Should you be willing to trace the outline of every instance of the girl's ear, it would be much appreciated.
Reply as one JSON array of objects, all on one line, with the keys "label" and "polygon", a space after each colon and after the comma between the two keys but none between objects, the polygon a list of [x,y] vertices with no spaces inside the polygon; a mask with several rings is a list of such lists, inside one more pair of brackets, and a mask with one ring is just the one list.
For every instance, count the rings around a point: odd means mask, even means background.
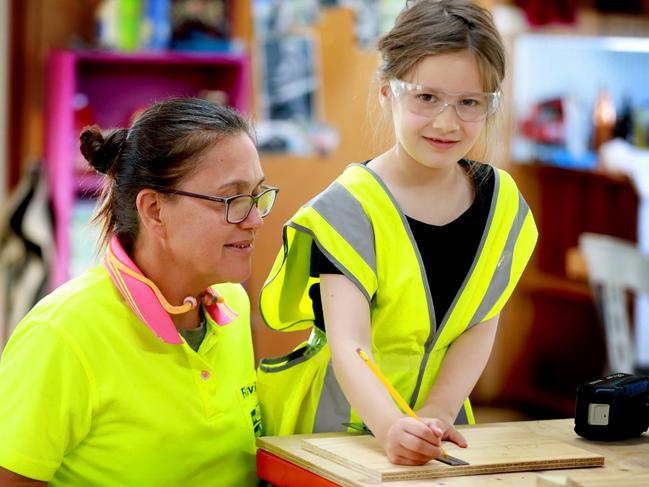
[{"label": "girl's ear", "polygon": [[379,91],[379,102],[382,107],[385,107],[386,103],[389,101],[391,93],[389,83],[385,83],[380,86]]}]

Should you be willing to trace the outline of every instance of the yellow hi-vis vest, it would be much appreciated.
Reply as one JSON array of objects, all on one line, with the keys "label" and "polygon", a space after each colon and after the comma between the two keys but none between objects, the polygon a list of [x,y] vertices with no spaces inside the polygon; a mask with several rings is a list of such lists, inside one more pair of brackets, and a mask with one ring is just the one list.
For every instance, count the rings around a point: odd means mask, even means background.
[{"label": "yellow hi-vis vest", "polygon": [[[274,330],[296,331],[314,326],[314,314],[308,289],[320,279],[309,276],[312,241],[354,283],[367,299],[371,314],[372,351],[378,366],[414,410],[423,405],[434,383],[448,348],[465,330],[498,314],[511,294],[535,246],[537,231],[531,212],[510,175],[504,171],[495,169],[495,184],[489,213],[478,249],[468,273],[445,317],[436,317],[426,274],[420,252],[405,216],[395,199],[378,175],[365,165],[355,164],[349,166],[334,183],[299,210],[284,227],[283,245],[260,295],[260,310],[267,325]],[[341,423],[361,421],[350,406],[335,378],[325,335],[314,327],[310,340],[286,356],[261,360],[258,372],[258,392],[264,420],[264,434],[272,435],[345,430]],[[475,422],[468,397],[455,423]]]}]

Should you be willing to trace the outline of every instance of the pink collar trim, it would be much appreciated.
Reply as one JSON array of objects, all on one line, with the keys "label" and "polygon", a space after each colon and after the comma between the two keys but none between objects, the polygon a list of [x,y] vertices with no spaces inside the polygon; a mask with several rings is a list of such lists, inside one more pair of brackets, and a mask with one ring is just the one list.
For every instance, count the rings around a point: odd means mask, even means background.
[{"label": "pink collar trim", "polygon": [[[149,285],[123,271],[110,260],[115,259],[135,273],[144,277],[142,273],[124,250],[116,236],[114,236],[111,241],[103,260],[104,264],[112,280],[132,310],[144,324],[153,331],[153,333],[165,342],[171,344],[182,344],[183,341],[168,313],[164,308]],[[217,325],[223,326],[233,321],[238,315],[218,296],[213,288],[208,288],[209,293],[217,296],[218,300],[211,304],[203,304],[204,308]]]}]

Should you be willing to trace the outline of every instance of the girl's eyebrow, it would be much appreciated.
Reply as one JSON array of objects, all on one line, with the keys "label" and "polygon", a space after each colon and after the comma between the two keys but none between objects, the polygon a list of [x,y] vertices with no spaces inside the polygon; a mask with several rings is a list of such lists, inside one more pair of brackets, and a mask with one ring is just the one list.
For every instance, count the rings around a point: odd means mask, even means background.
[{"label": "girl's eyebrow", "polygon": [[443,89],[434,87],[432,86],[415,83],[405,82],[408,84],[415,87],[415,89],[434,91],[442,93],[447,95],[454,96],[464,96],[471,95],[475,96],[488,94],[490,92],[474,91],[450,92]]}]

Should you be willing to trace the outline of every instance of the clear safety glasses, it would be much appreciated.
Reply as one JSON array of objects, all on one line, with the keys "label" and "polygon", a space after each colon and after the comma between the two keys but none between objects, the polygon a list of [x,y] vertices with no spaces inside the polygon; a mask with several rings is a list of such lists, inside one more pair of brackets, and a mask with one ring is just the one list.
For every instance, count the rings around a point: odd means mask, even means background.
[{"label": "clear safety glasses", "polygon": [[262,218],[268,215],[273,208],[279,188],[265,187],[262,192],[256,195],[248,195],[242,194],[229,197],[223,197],[213,196],[173,189],[156,186],[149,186],[153,189],[161,193],[174,194],[216,202],[223,203],[224,207],[225,220],[229,223],[234,224],[244,221],[248,217],[253,206],[257,207],[260,215]]},{"label": "clear safety glasses", "polygon": [[483,120],[495,112],[499,104],[501,92],[467,93],[455,94],[417,84],[395,79],[391,79],[390,84],[391,90],[395,97],[402,101],[406,109],[414,114],[430,118],[436,117],[448,106],[453,106],[458,117],[465,122],[477,122]]}]

